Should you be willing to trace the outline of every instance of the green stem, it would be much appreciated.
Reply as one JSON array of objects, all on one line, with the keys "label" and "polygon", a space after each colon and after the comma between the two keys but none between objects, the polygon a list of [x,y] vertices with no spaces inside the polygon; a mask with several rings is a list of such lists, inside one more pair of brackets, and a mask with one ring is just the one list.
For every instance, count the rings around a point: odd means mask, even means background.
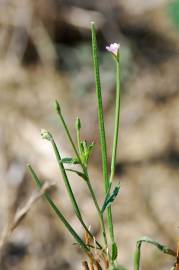
[{"label": "green stem", "polygon": [[[72,204],[77,217],[87,233],[89,234],[92,239],[93,239],[93,237],[92,233],[91,233],[83,220],[82,216],[73,192],[70,184],[64,167],[62,162],[61,161],[61,157],[59,151],[55,142],[53,138],[49,141],[51,141],[56,157],[61,173],[62,174],[65,185]],[[102,248],[100,244],[97,242],[96,242],[99,247]]]},{"label": "green stem", "polygon": [[[98,115],[99,127],[100,141],[101,147],[102,165],[104,181],[105,196],[106,195],[109,189],[109,185],[107,157],[107,150],[106,139],[104,123],[104,117],[103,106],[101,90],[101,86],[99,68],[99,64],[97,50],[96,32],[95,25],[94,23],[91,24],[92,38],[92,45],[93,61],[95,77],[96,85],[96,92],[98,103]],[[114,243],[114,232],[113,227],[112,214],[111,207],[108,207],[107,212],[107,218],[111,242]]]},{"label": "green stem", "polygon": [[[115,173],[116,162],[117,150],[118,143],[119,129],[120,110],[120,64],[119,53],[116,60],[116,94],[115,115],[114,134],[113,142],[112,155],[111,166],[111,170],[109,184],[109,190],[112,185],[113,178]],[[108,213],[109,227],[110,235],[112,243],[115,243],[115,239],[113,226],[112,219],[112,212],[111,208],[108,208]]]},{"label": "green stem", "polygon": [[61,123],[62,123],[63,126],[67,135],[67,139],[68,138],[71,145],[72,145],[72,149],[73,148],[77,158],[78,158],[79,161],[82,167],[82,162],[79,154],[75,145],[75,143],[74,143],[69,130],[66,123],[64,118],[61,112],[61,111],[58,101],[55,101],[55,107],[56,111]]},{"label": "green stem", "polygon": [[51,143],[53,147],[58,164],[64,181],[66,188],[72,204],[75,212],[78,218],[81,219],[81,214],[76,200],[74,195],[70,184],[63,164],[61,161],[62,160],[58,149],[56,144],[53,138],[51,140]]},{"label": "green stem", "polygon": [[96,31],[94,22],[91,24],[92,28],[92,44],[93,60],[95,77],[96,85],[96,92],[98,103],[98,109],[99,129],[101,146],[102,161],[102,165],[104,180],[105,188],[105,192],[107,192],[109,184],[108,176],[107,163],[107,151],[106,140],[104,122],[104,116],[102,99],[101,90],[101,86],[99,69],[99,65],[97,51]]},{"label": "green stem", "polygon": [[113,145],[112,152],[111,169],[110,180],[110,184],[112,184],[113,179],[115,172],[116,163],[117,149],[118,144],[119,130],[120,111],[120,60],[118,55],[118,59],[116,61],[116,93],[115,116],[114,132]]},{"label": "green stem", "polygon": [[134,270],[139,270],[140,268],[140,259],[141,249],[141,245],[142,243],[141,242],[137,242],[136,247],[136,249],[134,255]]},{"label": "green stem", "polygon": [[[79,244],[86,254],[87,252],[88,256],[90,254],[90,250],[86,245],[84,242],[75,231],[68,222],[62,213],[58,208],[51,198],[48,192],[44,192],[44,197],[48,202],[51,207],[56,214],[63,223],[67,229],[71,234],[74,238]],[[39,189],[43,186],[42,182],[41,181],[36,174],[31,165],[29,165],[27,166],[31,175]]]},{"label": "green stem", "polygon": [[105,227],[104,218],[102,213],[101,212],[99,205],[97,201],[96,196],[94,192],[93,188],[89,179],[88,174],[87,175],[87,185],[90,192],[96,208],[97,210],[100,221],[101,226],[102,230],[103,237],[105,246],[105,249],[107,249],[107,239]]},{"label": "green stem", "polygon": [[140,269],[140,265],[141,249],[142,243],[147,243],[153,245],[159,249],[159,250],[165,254],[166,254],[176,257],[176,252],[164,245],[148,237],[145,237],[145,236],[141,238],[137,241],[136,248],[134,256],[134,270],[138,270]]},{"label": "green stem", "polygon": [[70,132],[61,112],[60,106],[59,105],[57,101],[56,101],[55,105],[56,107],[56,111],[65,130],[70,143],[71,143],[73,149],[76,155],[83,170],[83,172],[86,176],[87,181],[87,185],[93,200],[95,206],[100,220],[102,231],[103,236],[105,245],[107,248],[107,240],[105,228],[104,219],[101,213],[99,205],[97,201],[95,193],[91,184],[90,181],[87,170],[86,166],[83,163],[73,140],[71,136]]},{"label": "green stem", "polygon": [[[82,157],[82,154],[80,140],[80,129],[77,129],[76,133],[77,131],[77,142],[79,151],[80,157]],[[82,158],[80,158],[80,159],[81,159]]]}]

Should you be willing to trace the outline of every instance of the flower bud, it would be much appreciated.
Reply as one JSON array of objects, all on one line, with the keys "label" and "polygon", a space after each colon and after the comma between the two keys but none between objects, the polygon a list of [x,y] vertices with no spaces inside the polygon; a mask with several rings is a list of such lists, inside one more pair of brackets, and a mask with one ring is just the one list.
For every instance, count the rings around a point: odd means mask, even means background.
[{"label": "flower bud", "polygon": [[61,109],[58,101],[56,100],[55,99],[54,105],[55,109],[58,114],[61,114]]},{"label": "flower bud", "polygon": [[44,139],[51,141],[53,138],[51,134],[51,133],[44,129],[42,129],[41,132],[41,137]]},{"label": "flower bud", "polygon": [[80,117],[77,117],[75,125],[76,129],[79,130],[81,129],[81,122],[79,118]]}]

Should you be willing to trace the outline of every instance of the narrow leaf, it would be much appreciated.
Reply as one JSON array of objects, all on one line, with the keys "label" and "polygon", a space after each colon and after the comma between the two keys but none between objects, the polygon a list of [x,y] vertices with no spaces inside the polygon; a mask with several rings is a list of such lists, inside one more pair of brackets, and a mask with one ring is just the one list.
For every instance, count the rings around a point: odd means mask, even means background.
[{"label": "narrow leaf", "polygon": [[86,181],[88,180],[88,179],[85,174],[76,170],[72,169],[65,168],[67,169],[64,170],[68,171],[73,172],[75,173]]},{"label": "narrow leaf", "polygon": [[159,242],[148,237],[145,236],[141,238],[137,241],[140,242],[145,242],[153,245],[157,247],[160,251],[164,253],[172,256],[176,256],[176,252],[164,245]]},{"label": "narrow leaf", "polygon": [[164,245],[159,242],[152,239],[148,237],[145,236],[141,238],[137,241],[136,248],[134,256],[134,270],[139,270],[140,268],[140,263],[141,247],[142,243],[145,242],[151,244],[155,246],[162,252],[165,254],[166,254],[176,257],[176,252]]},{"label": "narrow leaf", "polygon": [[112,194],[107,196],[102,207],[101,212],[104,213],[105,209],[109,207],[113,202],[117,196],[119,192],[120,188],[120,185],[117,185],[114,189],[112,193]]},{"label": "narrow leaf", "polygon": [[[44,195],[44,197],[48,202],[50,206],[58,217],[62,222],[66,228],[71,234],[74,238],[79,244],[83,250],[87,253],[91,252],[90,251],[89,249],[81,238],[72,227],[68,222],[62,213],[51,198],[51,197],[48,192],[45,192]],[[36,174],[31,165],[27,165],[28,169],[38,188],[41,188],[43,184]]]},{"label": "narrow leaf", "polygon": [[66,157],[67,158],[62,158],[61,161],[61,163],[66,164],[79,164],[79,163],[78,159],[74,158],[70,158]]}]

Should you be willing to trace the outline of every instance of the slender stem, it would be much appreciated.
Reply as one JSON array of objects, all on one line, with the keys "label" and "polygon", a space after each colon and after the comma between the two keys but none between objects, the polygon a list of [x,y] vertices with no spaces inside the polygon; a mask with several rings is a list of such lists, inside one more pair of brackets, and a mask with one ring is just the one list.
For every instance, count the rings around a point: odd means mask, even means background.
[{"label": "slender stem", "polygon": [[[96,85],[96,92],[98,103],[98,115],[99,127],[100,141],[101,147],[102,165],[104,181],[105,196],[106,195],[109,189],[108,167],[107,164],[107,150],[106,139],[104,123],[104,117],[103,106],[101,90],[101,86],[99,68],[99,64],[97,50],[96,32],[95,25],[94,23],[91,24],[92,38],[92,45],[93,61],[95,77]],[[114,232],[113,227],[112,214],[111,207],[108,207],[107,212],[107,218],[111,242],[114,243]]]},{"label": "slender stem", "polygon": [[139,270],[140,268],[140,261],[141,249],[141,245],[142,243],[141,242],[137,242],[136,247],[136,249],[134,255],[134,270]]},{"label": "slender stem", "polygon": [[70,132],[68,128],[64,118],[62,114],[60,108],[59,110],[59,105],[57,101],[56,102],[56,110],[57,114],[59,117],[60,121],[61,121],[66,133],[70,143],[72,146],[76,155],[76,156],[78,159],[81,165],[82,165],[82,162],[80,156],[71,136]]},{"label": "slender stem", "polygon": [[98,104],[98,112],[99,126],[100,140],[101,144],[102,164],[103,174],[104,178],[105,192],[107,192],[109,184],[108,176],[107,163],[107,152],[106,139],[104,123],[104,117],[103,106],[101,90],[101,86],[99,69],[99,65],[97,51],[96,31],[94,22],[91,24],[92,28],[92,43],[93,61],[94,69],[96,85],[96,92]]},{"label": "slender stem", "polygon": [[[113,178],[115,173],[116,161],[117,150],[118,142],[119,128],[120,110],[120,64],[119,53],[116,60],[116,96],[115,113],[115,117],[114,132],[113,145],[112,152],[111,169],[109,185],[110,187],[112,184]],[[110,221],[109,223],[109,227],[110,235],[112,243],[116,242],[115,241],[114,231],[112,223],[112,211],[109,207],[108,212],[108,217]]]},{"label": "slender stem", "polygon": [[141,249],[142,243],[147,243],[153,245],[159,249],[159,250],[165,254],[167,254],[175,257],[176,259],[176,252],[164,245],[148,237],[145,236],[141,238],[137,241],[136,248],[134,255],[134,270],[138,270],[140,269],[140,265]]},{"label": "slender stem", "polygon": [[[72,204],[77,217],[84,228],[90,236],[92,239],[93,237],[93,236],[84,222],[79,208],[78,204],[76,200],[73,192],[69,181],[64,167],[62,162],[61,161],[61,157],[59,151],[55,142],[53,138],[52,137],[51,141],[56,157],[61,173],[63,177],[64,182],[68,193]],[[97,241],[97,245],[101,248],[102,248],[100,244]]]},{"label": "slender stem", "polygon": [[113,221],[112,210],[110,205],[107,210],[107,217],[109,229],[110,239],[111,237],[111,242],[112,244],[115,243],[114,234]]},{"label": "slender stem", "polygon": [[112,154],[111,166],[110,183],[112,184],[113,179],[115,172],[116,161],[117,149],[118,144],[119,130],[120,111],[120,61],[119,56],[118,54],[118,58],[116,61],[116,93],[115,116],[114,133],[113,143]]},{"label": "slender stem", "polygon": [[68,138],[78,159],[83,170],[83,172],[86,176],[87,180],[87,185],[91,195],[94,203],[100,220],[102,231],[103,236],[104,240],[105,246],[107,246],[107,239],[105,230],[105,226],[103,217],[101,214],[100,208],[98,203],[96,197],[95,193],[91,184],[90,181],[87,170],[86,166],[83,163],[73,140],[71,136],[70,132],[61,112],[62,111],[58,109],[59,107],[58,103],[56,101],[56,110],[62,124],[66,132]]},{"label": "slender stem", "polygon": [[59,151],[55,142],[53,138],[51,140],[51,143],[53,147],[58,164],[64,181],[67,191],[71,201],[76,214],[78,218],[81,218],[81,214],[76,200],[74,195],[70,184],[63,164],[61,161],[61,157]]},{"label": "slender stem", "polygon": [[88,179],[87,184],[90,192],[95,205],[99,216],[102,230],[103,237],[104,239],[105,247],[107,250],[107,238],[105,228],[104,218],[102,212],[101,214],[100,208],[97,201],[95,194],[91,185],[90,181]]},{"label": "slender stem", "polygon": [[[44,195],[45,198],[48,202],[53,210],[59,218],[63,223],[67,229],[71,234],[74,238],[79,244],[86,254],[87,252],[88,256],[90,254],[90,250],[89,249],[84,242],[79,236],[76,232],[68,222],[62,213],[53,201],[50,196],[48,192],[45,192]],[[36,174],[31,165],[28,165],[28,168],[31,175],[35,182],[39,189],[40,188],[41,188],[43,184]]]},{"label": "slender stem", "polygon": [[76,132],[77,132],[77,142],[80,156],[81,158],[82,155],[80,141],[80,131],[78,128]]}]

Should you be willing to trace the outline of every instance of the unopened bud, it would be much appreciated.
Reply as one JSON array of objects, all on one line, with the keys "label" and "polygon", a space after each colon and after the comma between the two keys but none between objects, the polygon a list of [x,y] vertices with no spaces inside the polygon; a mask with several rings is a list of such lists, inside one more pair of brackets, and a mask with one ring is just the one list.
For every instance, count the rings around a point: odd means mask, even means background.
[{"label": "unopened bud", "polygon": [[41,137],[44,139],[51,141],[53,138],[51,134],[51,133],[44,129],[42,129],[41,132]]},{"label": "unopened bud", "polygon": [[56,100],[55,99],[54,105],[55,109],[58,114],[61,114],[61,109],[58,101]]},{"label": "unopened bud", "polygon": [[79,130],[81,129],[81,122],[79,118],[80,117],[77,117],[75,125],[76,129]]}]

